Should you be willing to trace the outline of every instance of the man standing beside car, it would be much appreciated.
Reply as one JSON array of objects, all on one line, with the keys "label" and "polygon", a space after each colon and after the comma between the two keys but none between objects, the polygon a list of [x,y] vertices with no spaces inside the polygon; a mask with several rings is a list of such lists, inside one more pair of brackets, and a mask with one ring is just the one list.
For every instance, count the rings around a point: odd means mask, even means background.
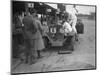
[{"label": "man standing beside car", "polygon": [[68,13],[68,23],[71,25],[72,29],[72,34],[75,34],[75,40],[77,41],[78,40],[77,36],[77,32],[76,28],[77,18],[78,10],[76,9],[76,5],[73,5],[72,9],[67,11]]},{"label": "man standing beside car", "polygon": [[[24,43],[26,48],[25,49],[25,55],[26,59],[25,62],[27,63],[31,63],[29,64],[33,63],[33,57],[35,58],[35,56],[33,56],[33,55],[34,47],[34,43],[35,39],[34,35],[35,35],[37,31],[37,27],[36,29],[35,24],[36,24],[34,18],[33,20],[33,16],[35,13],[34,9],[33,11],[29,12],[27,12],[27,14],[23,19],[23,25],[24,23],[23,31],[24,39]],[[36,59],[34,59],[34,60],[35,60]]]}]

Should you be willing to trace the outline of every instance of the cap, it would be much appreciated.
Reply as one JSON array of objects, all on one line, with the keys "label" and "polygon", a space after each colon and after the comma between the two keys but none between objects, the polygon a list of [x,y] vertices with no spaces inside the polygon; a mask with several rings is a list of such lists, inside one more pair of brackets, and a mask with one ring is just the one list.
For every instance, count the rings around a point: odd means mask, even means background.
[{"label": "cap", "polygon": [[31,8],[29,10],[30,14],[34,13],[38,13],[37,12],[35,9]]}]

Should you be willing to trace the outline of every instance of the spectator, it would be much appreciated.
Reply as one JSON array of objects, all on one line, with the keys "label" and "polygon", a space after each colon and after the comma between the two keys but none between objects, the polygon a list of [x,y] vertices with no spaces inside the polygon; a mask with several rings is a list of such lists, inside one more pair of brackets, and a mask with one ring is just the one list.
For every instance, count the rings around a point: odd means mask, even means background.
[{"label": "spectator", "polygon": [[33,18],[35,22],[35,24],[34,24],[37,29],[37,31],[35,35],[34,34],[35,41],[34,46],[34,50],[37,51],[38,58],[41,58],[42,57],[40,53],[42,49],[43,50],[45,48],[43,38],[42,39],[43,32],[43,28],[41,24],[41,22],[38,18],[37,14],[35,12],[33,15]]},{"label": "spectator", "polygon": [[[34,40],[35,40],[34,36],[37,31],[36,27],[35,26],[35,21],[33,19],[33,14],[36,12],[31,12],[31,14],[27,14],[23,19],[23,22],[24,26],[23,31],[25,43],[25,48],[26,46],[25,53],[26,59],[26,63],[30,62],[30,64],[34,62],[33,59],[33,57],[35,58],[34,54],[33,56],[34,49]],[[34,60],[35,60],[35,59],[34,58]]]}]

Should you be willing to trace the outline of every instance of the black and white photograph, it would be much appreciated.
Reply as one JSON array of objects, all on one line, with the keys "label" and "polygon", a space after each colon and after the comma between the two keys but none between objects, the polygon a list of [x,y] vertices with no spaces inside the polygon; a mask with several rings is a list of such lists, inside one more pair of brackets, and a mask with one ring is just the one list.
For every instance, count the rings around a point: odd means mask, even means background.
[{"label": "black and white photograph", "polygon": [[33,73],[31,74],[38,73],[57,72],[77,71],[86,70],[96,70],[96,5],[73,4],[63,3],[44,2],[26,1],[15,0],[11,0],[11,73],[14,74],[28,74]]}]

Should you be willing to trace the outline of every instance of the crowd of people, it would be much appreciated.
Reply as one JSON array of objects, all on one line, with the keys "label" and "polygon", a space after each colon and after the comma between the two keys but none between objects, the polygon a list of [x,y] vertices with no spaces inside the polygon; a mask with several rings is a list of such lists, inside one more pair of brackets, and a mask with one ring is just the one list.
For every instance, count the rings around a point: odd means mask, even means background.
[{"label": "crowd of people", "polygon": [[[15,15],[13,19],[14,21],[13,20],[13,25],[12,29],[14,30],[12,30],[14,34],[16,34],[16,29],[18,32],[22,32],[17,34],[17,35],[13,35],[13,46],[15,50],[14,49],[15,54],[13,55],[16,55],[16,49],[17,51],[19,47],[21,46],[18,46],[23,44],[24,46],[24,47],[25,63],[29,63],[31,64],[33,63],[38,59],[42,57],[41,52],[45,47],[44,42],[42,36],[44,32],[44,30],[42,26],[43,23],[46,27],[47,25],[48,24],[46,20],[45,19],[42,23],[41,21],[38,17],[37,13],[35,9],[30,9],[29,12],[25,13],[27,14],[21,13],[21,15]],[[63,32],[61,33],[64,33],[66,37],[67,34],[71,34],[76,36],[77,35],[77,31],[75,27],[76,26],[77,18],[75,14],[67,13],[66,12],[67,16],[67,17],[63,19],[62,20],[60,23],[59,17],[57,21],[56,21],[58,24],[59,25],[61,24],[63,29]],[[18,45],[15,44],[15,42],[19,43],[20,44]]]}]

